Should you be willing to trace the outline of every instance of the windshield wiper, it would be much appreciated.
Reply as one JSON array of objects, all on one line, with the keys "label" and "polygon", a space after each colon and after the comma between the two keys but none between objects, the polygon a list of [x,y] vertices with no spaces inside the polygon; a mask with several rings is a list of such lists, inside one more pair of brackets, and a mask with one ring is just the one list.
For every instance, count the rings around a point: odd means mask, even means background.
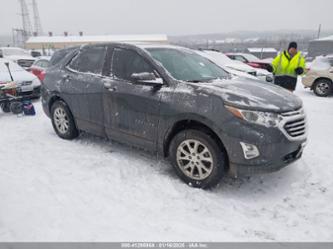
[{"label": "windshield wiper", "polygon": [[185,80],[186,82],[197,83],[203,83],[208,82],[219,79],[220,78],[205,78],[203,79],[202,79],[198,80],[200,79],[189,80]]}]

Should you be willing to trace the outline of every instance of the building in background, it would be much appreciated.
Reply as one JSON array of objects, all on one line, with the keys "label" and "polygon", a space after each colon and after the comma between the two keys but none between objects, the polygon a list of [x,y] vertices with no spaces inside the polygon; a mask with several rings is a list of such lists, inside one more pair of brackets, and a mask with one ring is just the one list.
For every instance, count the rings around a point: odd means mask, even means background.
[{"label": "building in background", "polygon": [[46,49],[60,49],[68,47],[89,44],[103,43],[112,42],[138,42],[161,43],[168,43],[167,35],[160,34],[146,35],[114,35],[92,36],[85,36],[81,33],[77,36],[69,36],[66,31],[63,36],[53,36],[50,31],[49,36],[41,36],[31,37],[27,40],[26,44],[26,48],[29,49],[41,50]]},{"label": "building in background", "polygon": [[317,57],[316,56],[333,54],[333,35],[326,37],[317,39],[310,41],[309,46],[308,53],[308,57],[313,58]]}]

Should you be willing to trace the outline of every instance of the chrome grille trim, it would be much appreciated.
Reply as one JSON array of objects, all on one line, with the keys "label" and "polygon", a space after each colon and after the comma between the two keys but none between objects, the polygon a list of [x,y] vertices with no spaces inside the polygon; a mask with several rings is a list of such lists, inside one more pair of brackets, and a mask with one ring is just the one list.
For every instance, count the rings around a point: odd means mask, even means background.
[{"label": "chrome grille trim", "polygon": [[307,135],[307,126],[306,115],[302,107],[301,109],[294,111],[282,113],[280,115],[282,119],[280,123],[279,127],[283,134],[291,141],[303,140],[306,139]]}]

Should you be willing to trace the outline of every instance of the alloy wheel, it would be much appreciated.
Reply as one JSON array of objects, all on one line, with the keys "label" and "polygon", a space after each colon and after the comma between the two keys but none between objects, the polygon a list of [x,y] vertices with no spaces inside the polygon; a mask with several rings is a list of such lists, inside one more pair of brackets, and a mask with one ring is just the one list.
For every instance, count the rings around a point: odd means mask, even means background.
[{"label": "alloy wheel", "polygon": [[326,82],[321,82],[317,84],[316,89],[316,90],[319,95],[323,95],[327,94],[328,90],[329,92],[330,87],[328,83]]},{"label": "alloy wheel", "polygon": [[185,175],[195,180],[203,180],[207,178],[213,171],[214,163],[212,154],[206,145],[197,140],[193,139],[183,141],[178,147],[177,150],[177,162],[178,166]]},{"label": "alloy wheel", "polygon": [[61,134],[65,134],[68,132],[69,126],[69,119],[67,114],[63,108],[59,107],[55,109],[54,114],[54,122],[57,129]]}]

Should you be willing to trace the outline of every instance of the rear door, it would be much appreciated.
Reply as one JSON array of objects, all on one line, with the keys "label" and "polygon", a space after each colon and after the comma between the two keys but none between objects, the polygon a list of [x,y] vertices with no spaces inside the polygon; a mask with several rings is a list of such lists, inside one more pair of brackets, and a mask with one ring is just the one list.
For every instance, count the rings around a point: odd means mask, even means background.
[{"label": "rear door", "polygon": [[73,58],[66,68],[66,72],[63,78],[64,82],[63,86],[65,86],[67,92],[71,94],[72,110],[77,122],[79,128],[94,134],[100,135],[104,135],[104,123],[102,97],[104,88],[103,81],[103,73],[107,47],[106,46],[100,45],[96,46],[86,46]]},{"label": "rear door", "polygon": [[162,95],[160,91],[160,87],[152,86],[139,85],[132,81],[131,76],[134,73],[141,73],[146,72],[153,73],[158,77],[160,77],[152,65],[141,55],[133,49],[112,47],[112,53],[110,60],[111,73],[107,83],[109,85],[108,89],[105,89],[104,100],[105,123],[106,131],[109,137],[138,146],[146,148],[148,150],[155,150],[157,137],[160,112],[160,102]]}]

